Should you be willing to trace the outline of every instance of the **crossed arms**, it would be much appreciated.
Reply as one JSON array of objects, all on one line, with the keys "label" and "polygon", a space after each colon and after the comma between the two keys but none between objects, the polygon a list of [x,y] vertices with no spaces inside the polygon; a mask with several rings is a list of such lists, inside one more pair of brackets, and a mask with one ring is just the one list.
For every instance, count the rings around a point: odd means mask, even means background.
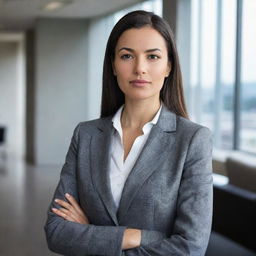
[{"label": "crossed arms", "polygon": [[[74,132],[71,142],[61,174],[61,178],[54,195],[54,199],[59,199],[58,202],[52,202],[48,212],[48,217],[45,228],[48,245],[52,251],[66,255],[100,255],[119,256],[123,255],[132,256],[140,256],[157,255],[162,256],[166,255],[185,256],[183,255],[203,256],[207,247],[211,225],[212,194],[211,159],[211,150],[210,135],[208,129],[203,128],[199,128],[192,137],[187,156],[187,160],[184,166],[184,173],[179,190],[180,190],[177,208],[177,215],[172,235],[168,237],[162,232],[151,230],[147,230],[131,229],[125,226],[98,226],[90,224],[85,212],[80,208],[76,182],[76,161],[79,126],[77,126]],[[190,174],[197,170],[204,165],[207,171],[195,176]],[[204,213],[197,210],[206,204]],[[188,190],[187,187],[191,187],[192,183],[194,191]],[[203,144],[198,143],[198,140],[202,140]],[[70,197],[64,195],[70,193]]]}]

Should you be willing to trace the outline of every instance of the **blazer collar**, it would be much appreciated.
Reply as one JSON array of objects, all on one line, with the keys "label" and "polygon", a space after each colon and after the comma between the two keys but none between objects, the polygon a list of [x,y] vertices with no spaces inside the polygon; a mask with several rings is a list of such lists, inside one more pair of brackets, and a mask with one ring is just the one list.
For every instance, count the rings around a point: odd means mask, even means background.
[{"label": "blazer collar", "polygon": [[176,114],[168,109],[162,102],[163,106],[159,117],[159,119],[156,125],[163,130],[163,131],[168,132],[176,131]]}]

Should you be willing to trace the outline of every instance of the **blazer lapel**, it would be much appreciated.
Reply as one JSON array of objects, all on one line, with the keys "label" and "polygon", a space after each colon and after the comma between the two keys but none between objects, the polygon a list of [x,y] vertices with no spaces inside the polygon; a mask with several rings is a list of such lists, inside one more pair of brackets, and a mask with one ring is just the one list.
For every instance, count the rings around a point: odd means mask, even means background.
[{"label": "blazer lapel", "polygon": [[111,118],[106,118],[108,119],[103,119],[102,125],[98,127],[99,130],[97,134],[92,137],[91,150],[91,165],[92,179],[95,186],[110,216],[116,225],[118,225],[118,222],[116,214],[117,209],[112,195],[109,176],[110,147],[111,143],[111,138],[113,131]]},{"label": "blazer lapel", "polygon": [[176,115],[169,111],[163,104],[163,107],[156,125],[152,127],[152,129],[145,145],[126,181],[122,194],[119,207],[117,214],[118,219],[120,223],[125,216],[133,200],[143,184],[151,175],[154,172],[161,168],[161,164],[164,160],[170,153],[170,149],[173,145],[175,141],[176,121]]}]

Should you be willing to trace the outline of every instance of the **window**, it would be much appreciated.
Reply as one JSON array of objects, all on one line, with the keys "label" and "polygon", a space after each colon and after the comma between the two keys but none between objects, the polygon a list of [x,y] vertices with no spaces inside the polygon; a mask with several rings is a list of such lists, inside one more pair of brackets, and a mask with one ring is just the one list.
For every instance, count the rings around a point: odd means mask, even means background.
[{"label": "window", "polygon": [[192,120],[210,128],[214,135],[214,147],[222,149],[233,149],[256,153],[256,40],[255,36],[256,18],[256,0],[191,0],[191,18],[190,37],[191,41],[190,48],[190,69],[189,90],[191,93],[187,95],[187,100],[189,108],[189,113]]},{"label": "window", "polygon": [[256,153],[256,42],[255,38],[256,18],[256,0],[244,0],[242,8],[242,16],[241,47],[241,88],[240,90],[241,94],[240,98],[241,102],[240,107],[240,126],[239,147],[242,150]]}]

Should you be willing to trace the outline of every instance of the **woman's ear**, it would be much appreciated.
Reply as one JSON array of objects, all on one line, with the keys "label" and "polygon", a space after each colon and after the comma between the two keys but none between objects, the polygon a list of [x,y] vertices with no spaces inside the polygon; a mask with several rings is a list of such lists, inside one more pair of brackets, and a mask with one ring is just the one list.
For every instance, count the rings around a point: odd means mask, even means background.
[{"label": "woman's ear", "polygon": [[171,62],[168,62],[166,73],[166,76],[164,77],[168,77],[171,71],[172,67],[171,66]]}]

